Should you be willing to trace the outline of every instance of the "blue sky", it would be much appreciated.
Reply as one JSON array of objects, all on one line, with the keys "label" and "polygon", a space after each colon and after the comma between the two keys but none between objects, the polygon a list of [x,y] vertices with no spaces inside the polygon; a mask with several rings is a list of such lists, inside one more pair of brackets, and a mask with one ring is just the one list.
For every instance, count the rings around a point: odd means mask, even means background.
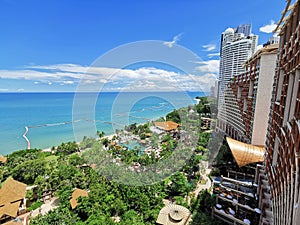
[{"label": "blue sky", "polygon": [[[97,0],[82,0],[78,1],[62,0],[41,1],[37,0],[0,0],[0,91],[74,91],[85,72],[96,59],[110,50],[128,43],[145,40],[160,40],[165,42],[165,47],[171,47],[175,44],[181,45],[198,55],[202,61],[197,67],[201,73],[203,83],[207,83],[203,88],[209,87],[218,73],[220,35],[228,27],[236,27],[240,24],[247,23],[252,23],[252,32],[259,35],[259,44],[265,43],[272,35],[271,31],[275,23],[280,19],[281,13],[285,6],[285,0],[255,0],[249,1],[231,0],[225,1],[217,0],[213,1],[203,0],[133,0],[123,1],[111,0],[107,1]],[[171,76],[177,76],[174,71],[153,64],[138,68],[130,68],[120,72],[118,79],[114,79],[114,85],[110,85],[112,91],[129,76],[122,77],[123,72],[140,79],[151,74]],[[97,82],[104,82],[108,87],[111,82],[106,79],[103,71],[110,68],[102,68],[97,72],[101,73]],[[150,78],[148,85],[154,87]],[[143,88],[147,88],[146,81]],[[94,79],[90,83],[96,82]]]}]

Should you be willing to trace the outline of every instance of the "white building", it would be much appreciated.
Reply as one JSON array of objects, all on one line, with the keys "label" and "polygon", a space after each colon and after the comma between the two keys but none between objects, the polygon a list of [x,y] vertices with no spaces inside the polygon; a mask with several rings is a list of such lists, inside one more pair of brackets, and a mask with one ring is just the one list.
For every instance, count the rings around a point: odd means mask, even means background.
[{"label": "white building", "polygon": [[[251,34],[248,36],[244,35],[247,34],[251,31],[251,26],[243,33],[238,33],[238,31],[243,29],[237,29],[229,28],[225,30],[222,34],[221,38],[220,61],[219,82],[218,105],[219,111],[224,100],[224,93],[225,87],[230,81],[234,76],[245,72],[245,68],[243,67],[243,63],[248,59],[255,53],[257,46],[258,40],[258,36]],[[238,26],[241,27],[242,25]]]}]

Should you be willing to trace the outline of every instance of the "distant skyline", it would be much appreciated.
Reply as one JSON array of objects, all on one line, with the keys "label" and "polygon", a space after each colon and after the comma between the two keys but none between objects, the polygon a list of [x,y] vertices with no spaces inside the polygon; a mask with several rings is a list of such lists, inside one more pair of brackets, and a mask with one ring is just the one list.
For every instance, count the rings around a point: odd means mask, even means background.
[{"label": "distant skyline", "polygon": [[[112,49],[131,42],[146,40],[158,40],[163,41],[166,48],[170,48],[178,44],[192,51],[203,60],[196,68],[202,74],[200,79],[203,83],[204,91],[209,91],[210,85],[214,85],[214,79],[218,77],[219,65],[219,53],[221,33],[229,27],[235,28],[241,24],[252,24],[252,33],[259,35],[258,45],[265,43],[273,34],[271,33],[280,17],[286,3],[284,0],[256,0],[245,2],[235,0],[221,1],[192,0],[188,1],[179,0],[153,1],[138,0],[124,1],[100,1],[94,0],[78,1],[56,0],[48,1],[26,0],[0,0],[0,92],[37,91],[75,91],[79,80],[92,63],[100,56]],[[137,77],[158,75],[163,74],[174,76],[176,72],[154,65],[141,68],[130,68],[124,69],[126,73],[133,74]],[[141,86],[146,90],[150,90],[154,83],[149,82]],[[111,87],[111,91],[117,91],[118,82],[121,82],[122,77]],[[105,74],[101,74],[100,79],[96,82],[105,82]]]}]

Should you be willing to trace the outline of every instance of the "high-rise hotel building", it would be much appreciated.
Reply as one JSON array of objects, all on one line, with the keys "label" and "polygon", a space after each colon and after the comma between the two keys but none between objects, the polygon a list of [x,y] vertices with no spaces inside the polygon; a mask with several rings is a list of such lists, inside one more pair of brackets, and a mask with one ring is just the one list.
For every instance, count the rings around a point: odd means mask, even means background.
[{"label": "high-rise hotel building", "polygon": [[220,110],[224,100],[224,91],[226,86],[234,76],[246,71],[244,67],[243,68],[243,63],[248,59],[255,53],[257,45],[258,40],[258,36],[251,34],[251,25],[247,25],[240,25],[237,29],[229,28],[224,31],[221,36],[220,59],[219,86],[218,103],[218,109]]},{"label": "high-rise hotel building", "polygon": [[271,100],[273,81],[275,71],[278,47],[278,44],[268,44],[259,50],[250,58],[243,63],[245,71],[234,76],[227,84],[224,91],[224,101],[219,111],[218,115],[217,130],[238,141],[259,146],[264,146],[266,139],[265,139],[267,131],[269,111]]},{"label": "high-rise hotel building", "polygon": [[280,20],[278,31],[279,31],[280,39],[277,68],[274,85],[266,145],[265,166],[265,170],[270,188],[271,195],[271,199],[272,218],[270,218],[270,224],[279,225],[300,225],[300,0],[296,0],[292,6],[290,0],[288,0],[286,8],[283,14],[288,15]]}]

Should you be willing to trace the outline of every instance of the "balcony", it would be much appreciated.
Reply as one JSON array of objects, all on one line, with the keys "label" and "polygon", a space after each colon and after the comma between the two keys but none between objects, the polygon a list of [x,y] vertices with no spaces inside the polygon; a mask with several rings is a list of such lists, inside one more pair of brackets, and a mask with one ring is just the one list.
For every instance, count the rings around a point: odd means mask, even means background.
[{"label": "balcony", "polygon": [[258,207],[258,203],[256,194],[257,190],[257,185],[252,182],[254,181],[246,180],[235,180],[230,178],[222,177],[220,182],[216,184],[214,189],[214,193],[217,197],[217,201],[215,206],[213,210],[214,216],[230,224],[240,224],[244,225],[253,224],[258,224],[260,219],[261,211]]}]

